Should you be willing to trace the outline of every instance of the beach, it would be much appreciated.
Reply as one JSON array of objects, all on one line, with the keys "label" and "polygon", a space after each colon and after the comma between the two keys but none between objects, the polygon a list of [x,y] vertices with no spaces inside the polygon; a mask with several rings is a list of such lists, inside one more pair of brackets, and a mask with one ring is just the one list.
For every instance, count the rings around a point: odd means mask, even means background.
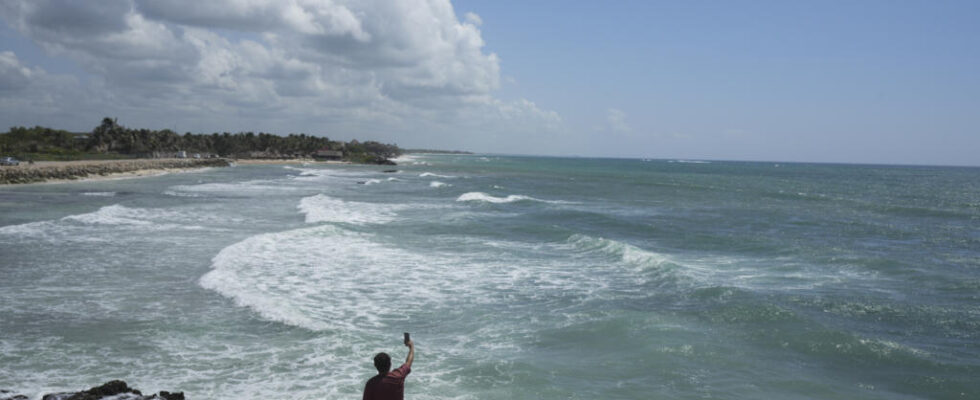
[{"label": "beach", "polygon": [[0,184],[51,183],[60,183],[84,180],[124,179],[159,175],[161,174],[186,172],[201,168],[224,167],[235,165],[306,165],[325,164],[335,165],[350,164],[345,161],[320,161],[306,158],[284,159],[232,159],[222,158],[200,159],[135,159],[56,161],[38,161],[31,164],[22,161],[18,166],[0,166]]},{"label": "beach", "polygon": [[351,164],[347,161],[341,161],[329,160],[325,161],[315,160],[311,158],[293,158],[291,159],[233,159],[233,163],[244,165],[297,165],[308,164],[312,165],[319,164],[327,164],[336,165]]}]

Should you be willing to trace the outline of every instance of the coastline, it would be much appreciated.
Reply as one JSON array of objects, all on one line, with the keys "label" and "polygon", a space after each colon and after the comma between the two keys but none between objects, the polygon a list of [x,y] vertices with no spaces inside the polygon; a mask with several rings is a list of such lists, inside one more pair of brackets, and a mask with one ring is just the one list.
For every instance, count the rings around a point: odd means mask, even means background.
[{"label": "coastline", "polygon": [[311,158],[294,158],[292,159],[229,159],[232,163],[240,165],[284,165],[307,164],[352,164],[350,161],[337,161],[333,160],[323,161],[315,160]]},{"label": "coastline", "polygon": [[6,166],[0,167],[0,185],[48,183],[62,183],[89,180],[121,179],[151,176],[174,172],[186,172],[197,169],[215,167],[227,167],[232,165],[231,161],[226,159],[128,159],[122,160],[49,161],[37,162],[33,164],[23,164],[16,166]]},{"label": "coastline", "polygon": [[280,159],[175,159],[124,159],[102,160],[60,161],[39,161],[34,163],[0,167],[0,185],[41,184],[56,184],[74,182],[125,179],[155,176],[171,173],[186,173],[213,167],[228,167],[236,165],[294,165],[325,164],[334,165],[353,164],[348,161],[338,161],[334,160],[320,161],[308,158]]}]

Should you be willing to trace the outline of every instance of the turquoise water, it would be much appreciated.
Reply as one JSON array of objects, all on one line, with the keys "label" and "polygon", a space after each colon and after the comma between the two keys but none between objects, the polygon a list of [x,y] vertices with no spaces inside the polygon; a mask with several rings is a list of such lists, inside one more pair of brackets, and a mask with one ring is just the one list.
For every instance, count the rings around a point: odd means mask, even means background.
[{"label": "turquoise water", "polygon": [[182,390],[195,399],[356,398],[372,373],[371,356],[380,350],[402,359],[401,332],[411,332],[419,350],[405,393],[414,399],[756,399],[915,399],[980,398],[980,222],[980,169],[650,160],[428,155],[402,159],[397,173],[383,173],[381,167],[301,165],[239,166],[137,179],[0,187],[0,387],[30,394],[85,388],[117,378],[145,391]]}]

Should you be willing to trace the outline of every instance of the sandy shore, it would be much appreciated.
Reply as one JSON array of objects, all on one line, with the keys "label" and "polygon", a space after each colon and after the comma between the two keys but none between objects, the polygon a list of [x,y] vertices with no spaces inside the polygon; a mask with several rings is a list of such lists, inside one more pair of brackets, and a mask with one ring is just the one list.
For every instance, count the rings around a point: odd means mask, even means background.
[{"label": "sandy shore", "polygon": [[110,173],[103,175],[91,175],[80,178],[50,179],[38,182],[20,183],[11,183],[14,184],[54,184],[74,182],[99,181],[137,178],[157,176],[174,173],[191,173],[203,171],[214,167],[196,167],[194,168],[170,168],[148,169],[142,169],[133,171]]},{"label": "sandy shore", "polygon": [[230,161],[240,165],[284,165],[307,164],[350,164],[350,162],[344,161],[320,161],[309,158],[298,158],[296,159],[231,159]]},{"label": "sandy shore", "polygon": [[89,180],[123,179],[193,171],[197,169],[215,167],[225,167],[233,165],[280,165],[351,164],[346,161],[319,161],[312,159],[296,159],[131,159],[109,160],[57,161],[40,161],[30,164],[23,162],[17,166],[0,166],[0,184],[62,183]]},{"label": "sandy shore", "polygon": [[225,159],[129,159],[125,160],[43,161],[32,164],[22,163],[17,166],[6,166],[0,167],[0,184],[51,183],[61,183],[82,180],[105,179],[122,179],[156,175],[175,172],[185,172],[203,168],[218,167],[226,167],[230,165],[230,161]]}]

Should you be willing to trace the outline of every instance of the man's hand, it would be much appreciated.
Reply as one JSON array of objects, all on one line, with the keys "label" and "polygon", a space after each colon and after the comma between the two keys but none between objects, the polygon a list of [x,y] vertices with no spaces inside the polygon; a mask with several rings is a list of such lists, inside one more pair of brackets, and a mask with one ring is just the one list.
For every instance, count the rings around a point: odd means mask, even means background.
[{"label": "man's hand", "polygon": [[414,342],[411,340],[409,340],[405,342],[405,344],[409,349],[405,364],[406,364],[410,369],[414,359]]}]

